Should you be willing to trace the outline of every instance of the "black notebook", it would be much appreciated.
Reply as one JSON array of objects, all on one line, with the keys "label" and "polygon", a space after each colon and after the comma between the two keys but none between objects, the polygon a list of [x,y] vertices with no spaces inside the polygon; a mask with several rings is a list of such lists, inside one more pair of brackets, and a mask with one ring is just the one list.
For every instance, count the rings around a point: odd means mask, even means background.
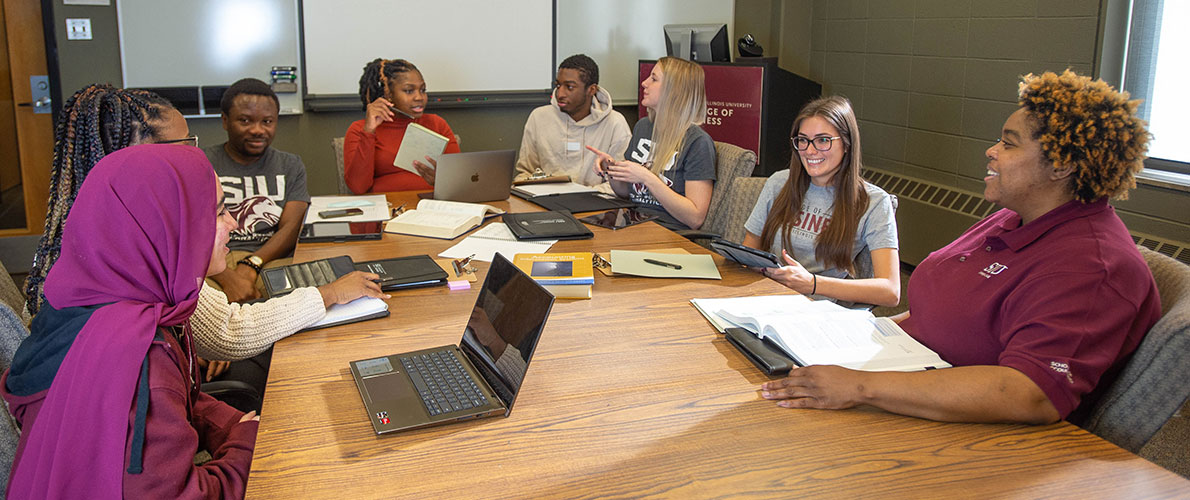
[{"label": "black notebook", "polygon": [[379,274],[381,289],[386,291],[407,288],[445,284],[448,277],[447,273],[427,255],[413,256],[356,263],[348,256],[342,256],[262,270],[266,291],[269,297],[284,295],[302,287],[316,287],[328,284],[353,271],[357,270]]},{"label": "black notebook", "polygon": [[629,208],[637,206],[634,202],[620,198],[610,194],[594,192],[583,192],[579,193],[568,193],[530,197],[526,199],[549,210],[570,212],[574,213],[611,210],[618,208]]},{"label": "black notebook", "polygon": [[557,240],[580,239],[592,238],[593,234],[589,229],[567,212],[553,211],[535,212],[508,214],[503,214],[503,221],[518,240],[535,240],[542,239]]},{"label": "black notebook", "polygon": [[380,275],[380,285],[383,290],[389,290],[445,284],[449,275],[431,258],[427,255],[416,255],[412,256],[363,262],[355,264],[355,269]]}]

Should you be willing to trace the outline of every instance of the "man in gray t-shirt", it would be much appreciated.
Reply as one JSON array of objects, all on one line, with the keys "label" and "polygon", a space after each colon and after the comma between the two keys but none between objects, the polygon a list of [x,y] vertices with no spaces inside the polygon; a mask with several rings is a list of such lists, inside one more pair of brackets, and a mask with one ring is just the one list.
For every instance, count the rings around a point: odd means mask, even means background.
[{"label": "man in gray t-shirt", "polygon": [[212,277],[212,285],[222,289],[230,302],[240,302],[259,298],[263,293],[263,283],[259,276],[261,268],[287,264],[289,259],[280,260],[292,255],[310,198],[307,190],[305,166],[298,156],[271,148],[279,112],[279,103],[271,88],[261,80],[245,79],[232,85],[222,99],[222,122],[228,136],[226,143],[204,148],[223,187],[226,207],[239,224],[238,229],[232,232],[229,244],[228,266],[225,271]]}]

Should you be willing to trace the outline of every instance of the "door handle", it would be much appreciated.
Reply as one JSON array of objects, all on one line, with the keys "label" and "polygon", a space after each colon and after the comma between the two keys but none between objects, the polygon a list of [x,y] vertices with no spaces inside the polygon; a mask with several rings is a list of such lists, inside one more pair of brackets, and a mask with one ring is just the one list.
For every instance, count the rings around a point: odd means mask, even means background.
[{"label": "door handle", "polygon": [[49,81],[47,75],[33,75],[29,77],[30,79],[30,87],[31,93],[30,98],[32,102],[20,103],[17,106],[24,107],[32,107],[35,114],[47,114],[52,113]]},{"label": "door handle", "polygon": [[17,106],[22,107],[32,107],[39,108],[43,107],[50,106],[52,102],[49,97],[43,97],[34,102],[17,103]]}]

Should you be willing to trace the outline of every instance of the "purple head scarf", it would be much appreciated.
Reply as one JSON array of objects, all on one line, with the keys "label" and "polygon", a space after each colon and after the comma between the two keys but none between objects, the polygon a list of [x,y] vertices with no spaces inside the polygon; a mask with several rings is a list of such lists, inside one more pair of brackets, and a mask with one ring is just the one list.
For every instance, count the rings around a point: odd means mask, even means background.
[{"label": "purple head scarf", "polygon": [[52,383],[28,437],[25,448],[11,476],[9,498],[121,498],[129,413],[132,409],[140,369],[158,327],[184,324],[195,309],[200,287],[210,259],[215,236],[217,193],[215,174],[205,155],[197,148],[178,145],[141,145],[114,152],[98,162],[84,183],[66,221],[60,257],[48,275],[44,288],[46,299],[56,308],[109,304],[95,311],[70,347]]}]

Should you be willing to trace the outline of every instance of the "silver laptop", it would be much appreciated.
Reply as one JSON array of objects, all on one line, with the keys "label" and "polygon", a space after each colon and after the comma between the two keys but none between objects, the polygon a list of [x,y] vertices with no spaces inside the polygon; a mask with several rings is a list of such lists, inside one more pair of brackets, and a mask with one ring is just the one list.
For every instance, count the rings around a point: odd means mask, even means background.
[{"label": "silver laptop", "polygon": [[515,167],[516,155],[515,150],[490,151],[448,154],[440,155],[437,160],[436,176],[433,199],[467,202],[484,202],[506,200],[509,196]]},{"label": "silver laptop", "polygon": [[379,434],[497,415],[509,415],[525,376],[530,361],[554,301],[553,296],[500,254],[496,254],[471,313],[460,344],[433,348],[350,362],[350,369],[375,432]]}]

